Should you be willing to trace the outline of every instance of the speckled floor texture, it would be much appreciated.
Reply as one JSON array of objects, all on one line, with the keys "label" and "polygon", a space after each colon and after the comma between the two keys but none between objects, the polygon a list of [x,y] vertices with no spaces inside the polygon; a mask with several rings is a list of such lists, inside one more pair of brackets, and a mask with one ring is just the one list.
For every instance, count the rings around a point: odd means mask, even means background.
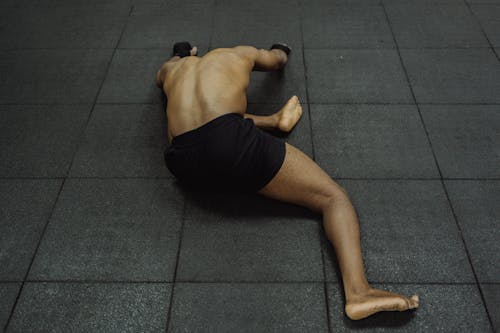
[{"label": "speckled floor texture", "polygon": [[[500,332],[500,23],[500,1],[494,0],[96,0],[1,0],[0,5],[0,332],[329,332]],[[265,115],[273,113],[293,95],[299,96],[305,113],[297,127],[283,139],[304,151],[348,191],[360,219],[363,252],[369,281],[378,287],[420,296],[420,309],[409,313],[382,313],[358,322],[348,320],[343,311],[345,302],[335,256],[325,237],[320,217],[305,209],[253,195],[213,194],[193,191],[180,186],[165,166],[163,152],[168,145],[166,134],[165,99],[153,83],[156,70],[169,56],[174,42],[188,39],[203,54],[212,49],[247,44],[266,49],[274,42],[287,42],[293,50],[284,72],[252,73],[248,96],[248,112]]]}]

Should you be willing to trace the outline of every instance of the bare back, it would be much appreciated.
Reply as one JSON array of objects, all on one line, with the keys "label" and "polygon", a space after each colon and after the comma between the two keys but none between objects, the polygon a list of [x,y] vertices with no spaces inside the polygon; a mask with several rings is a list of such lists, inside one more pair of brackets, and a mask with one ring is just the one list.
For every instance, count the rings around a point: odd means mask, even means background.
[{"label": "bare back", "polygon": [[163,89],[168,98],[167,112],[168,130],[168,136],[169,142],[174,137],[192,129],[196,128],[217,117],[227,113],[246,113],[246,90],[248,86],[251,72],[254,66],[254,62],[230,48],[221,48],[208,52],[204,57],[189,56],[170,63],[165,63],[162,68],[166,73],[163,83]]}]

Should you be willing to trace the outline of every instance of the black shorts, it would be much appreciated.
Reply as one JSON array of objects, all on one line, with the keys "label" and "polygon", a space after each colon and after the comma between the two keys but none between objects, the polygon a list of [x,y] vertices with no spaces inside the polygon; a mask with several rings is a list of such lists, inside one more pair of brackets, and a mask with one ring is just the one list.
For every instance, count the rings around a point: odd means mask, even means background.
[{"label": "black shorts", "polygon": [[246,119],[239,113],[229,113],[218,117],[199,127],[174,137],[171,145],[165,150],[165,161],[168,168],[181,182],[191,186],[202,187],[212,190],[223,191],[254,192],[264,187],[275,175],[283,163],[285,156],[285,142],[281,139],[275,137],[256,127],[251,119]]}]

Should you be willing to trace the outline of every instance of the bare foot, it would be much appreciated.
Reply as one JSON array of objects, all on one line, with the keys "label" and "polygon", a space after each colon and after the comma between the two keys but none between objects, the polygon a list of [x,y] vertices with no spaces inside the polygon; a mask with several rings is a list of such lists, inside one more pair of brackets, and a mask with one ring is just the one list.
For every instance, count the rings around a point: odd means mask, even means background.
[{"label": "bare foot", "polygon": [[277,114],[278,118],[278,127],[281,131],[285,132],[289,132],[296,125],[302,114],[302,108],[299,101],[298,97],[294,95],[287,102],[281,109]]},{"label": "bare foot", "polygon": [[350,298],[346,303],[345,310],[348,317],[353,320],[359,320],[381,311],[404,311],[416,308],[419,306],[419,299],[417,295],[410,297],[408,297],[382,290],[372,288],[365,292],[361,295],[357,295]]}]

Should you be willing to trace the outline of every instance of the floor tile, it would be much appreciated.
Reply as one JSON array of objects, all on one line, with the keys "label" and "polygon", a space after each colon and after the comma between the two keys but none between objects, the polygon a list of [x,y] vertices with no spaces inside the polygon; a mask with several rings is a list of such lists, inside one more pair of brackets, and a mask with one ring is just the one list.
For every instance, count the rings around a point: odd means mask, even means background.
[{"label": "floor tile", "polygon": [[497,5],[477,5],[471,6],[474,13],[478,19],[484,30],[488,38],[492,45],[496,47],[500,47],[500,0]]},{"label": "floor tile", "polygon": [[47,229],[29,275],[29,279],[84,280],[171,281],[174,272],[184,199],[177,187],[173,186],[172,182],[164,179],[68,179],[59,198],[55,211]]},{"label": "floor tile", "polygon": [[161,104],[164,99],[164,95],[161,89],[156,86],[155,81],[156,73],[160,67],[170,56],[170,52],[165,50],[137,49],[128,49],[124,50],[118,49],[115,53],[98,99],[98,103],[152,103]]},{"label": "floor tile", "polygon": [[0,175],[4,177],[62,177],[67,174],[72,159],[85,128],[91,105],[0,105]]},{"label": "floor tile", "polygon": [[492,331],[478,290],[475,285],[405,285],[399,284],[393,285],[389,284],[377,285],[375,287],[387,289],[394,292],[410,295],[415,294],[419,295],[420,300],[418,309],[405,312],[391,312],[379,313],[359,321],[351,321],[343,313],[344,304],[343,295],[336,284],[328,284],[328,297],[332,332],[354,332],[362,330],[372,332],[386,332],[391,331],[416,333],[421,332],[475,332],[479,333]]},{"label": "floor tile", "polygon": [[[397,181],[393,180],[342,180],[341,183],[349,194],[359,217],[361,233],[363,255],[368,279],[372,282],[438,283],[469,283],[475,281],[460,235],[440,181],[414,180]],[[326,251],[325,256],[326,276],[328,281],[338,281],[334,266],[335,256],[329,244],[324,244]]]},{"label": "floor tile", "polygon": [[500,304],[500,284],[482,284],[481,287],[485,299],[489,314],[492,320],[494,328],[497,332],[500,330],[500,314],[498,311]]},{"label": "floor tile", "polygon": [[187,40],[194,46],[208,48],[210,39],[213,17],[213,6],[210,2],[194,4],[190,3],[178,4],[166,3],[163,5],[136,5],[129,20],[119,46],[125,48],[152,48],[161,49],[170,48],[176,42],[183,40]]},{"label": "floor tile", "polygon": [[[10,315],[21,285],[36,251],[36,257],[7,332],[54,331],[74,332],[281,331],[315,332],[330,331],[487,332],[500,328],[497,306],[499,300],[498,243],[499,190],[498,171],[498,113],[500,102],[500,49],[498,27],[499,0],[206,0],[1,0],[0,5],[0,161],[0,289],[0,333]],[[357,323],[345,318],[338,264],[322,227],[321,217],[302,208],[255,196],[188,192],[165,167],[163,156],[166,143],[165,95],[154,85],[156,71],[170,55],[173,42],[186,39],[200,48],[200,56],[210,49],[246,44],[265,49],[277,41],[291,44],[293,51],[283,72],[252,72],[248,95],[248,112],[264,116],[275,112],[294,94],[303,102],[303,117],[290,134],[269,131],[308,154],[347,189],[360,216],[363,252],[369,279],[393,291],[421,295],[421,309],[411,313],[385,313]],[[426,179],[439,177],[422,120],[444,176],[479,180],[442,181]],[[401,51],[400,57],[386,19],[387,11]],[[375,180],[390,177],[417,177],[425,180]],[[420,109],[416,108],[405,70],[410,78]],[[481,283],[482,296],[475,284],[472,266]],[[323,259],[329,291],[325,299]],[[174,270],[178,281],[173,294]],[[169,318],[170,295],[174,306]],[[490,50],[486,35],[497,51]]]},{"label": "floor tile", "polygon": [[422,125],[416,107],[411,105],[327,105],[311,104],[311,111],[313,138],[316,160],[329,174],[336,177],[371,178],[404,177],[433,178],[440,177]]},{"label": "floor tile", "polygon": [[337,4],[361,5],[376,5],[381,3],[381,0],[299,0],[300,5],[309,5],[313,4],[318,5],[327,5],[332,3]]},{"label": "floor tile", "polygon": [[32,7],[36,5],[38,1],[39,0],[3,0],[0,4],[0,8],[5,9],[11,8],[28,7]]},{"label": "floor tile", "polygon": [[471,4],[496,4],[500,3],[500,0],[464,0],[468,3]]},{"label": "floor tile", "polygon": [[382,6],[336,5],[329,3],[318,4],[312,3],[303,5],[302,19],[304,43],[304,48],[394,48],[395,46],[391,32]]},{"label": "floor tile", "polygon": [[310,102],[314,103],[414,103],[396,50],[305,50],[308,87]]},{"label": "floor tile", "polygon": [[[160,50],[118,49],[115,54],[109,72],[105,81],[98,100],[99,103],[162,103],[164,96],[162,92],[155,84],[155,76],[162,63],[167,60],[172,51]],[[307,102],[302,54],[300,50],[290,57],[287,65],[283,70],[271,72],[255,72],[251,73],[250,85],[247,91],[247,98],[249,103],[283,103],[293,95],[297,95],[303,102]],[[206,50],[202,48],[199,52],[200,56],[206,54]]]},{"label": "floor tile", "polygon": [[20,180],[4,180],[0,180],[0,212],[0,280],[9,281],[22,281],[26,274],[44,228],[49,218],[60,188],[62,180]]},{"label": "floor tile", "polygon": [[500,263],[500,244],[498,241],[500,238],[500,207],[498,203],[500,199],[500,181],[496,180],[482,181],[465,180],[461,181],[457,180],[449,181],[445,181],[449,196],[451,201],[460,226],[478,278],[482,282],[500,282],[500,266],[492,263]]},{"label": "floor tile", "polygon": [[328,332],[323,284],[222,284],[178,283],[175,287],[171,318],[168,332],[199,332],[203,331],[218,332]]},{"label": "floor tile", "polygon": [[111,6],[70,6],[21,8],[17,9],[5,10],[0,13],[3,28],[0,32],[0,39],[4,42],[0,45],[1,49],[16,48],[115,48],[126,21],[130,5],[117,5]]},{"label": "floor tile", "polygon": [[11,312],[12,308],[13,307],[20,287],[21,283],[0,283],[0,299],[2,300],[0,303],[0,325],[3,333],[3,329],[6,324]]},{"label": "floor tile", "polygon": [[161,332],[165,330],[171,290],[171,286],[167,284],[150,283],[146,284],[98,284],[76,283],[28,283],[24,287],[7,332],[131,332]]},{"label": "floor tile", "polygon": [[500,64],[491,49],[428,49],[426,50],[401,50],[401,54],[411,82],[418,103],[500,103],[500,97]]},{"label": "floor tile", "polygon": [[252,2],[236,2],[228,0],[218,0],[216,8],[214,27],[211,46],[212,48],[223,47],[232,47],[238,45],[250,45],[260,48],[268,48],[273,44],[277,42],[282,42],[287,44],[299,53],[302,46],[302,38],[300,30],[299,9],[297,5],[290,5],[289,1],[284,0]]},{"label": "floor tile", "polygon": [[385,5],[402,4],[430,4],[460,4],[460,5],[464,3],[464,0],[381,0]]},{"label": "floor tile", "polygon": [[114,105],[96,105],[89,124],[85,133],[85,137],[75,158],[70,174],[72,176],[89,176],[108,177],[112,176],[129,177],[138,177],[169,176],[164,159],[164,151],[167,145],[165,112],[162,105],[140,105],[136,104]]},{"label": "floor tile", "polygon": [[282,203],[254,195],[246,195],[199,193],[192,192],[189,197],[177,274],[177,279],[183,281],[323,281],[323,275],[319,237],[320,227],[319,219],[302,208]]},{"label": "floor tile", "polygon": [[[147,4],[156,5],[165,3],[165,0],[38,0],[38,6],[47,7],[66,6],[70,6],[74,7],[79,6],[94,6],[98,5],[119,6],[129,6],[129,10],[131,5],[138,5]],[[180,1],[182,0],[168,0],[168,2]]]},{"label": "floor tile", "polygon": [[421,105],[421,112],[441,170],[443,177],[462,178],[500,178],[500,148],[498,144],[500,140],[500,105]]},{"label": "floor tile", "polygon": [[41,103],[92,104],[104,77],[107,66],[113,50],[74,50],[52,50],[46,49],[28,50],[23,50],[0,51],[0,71],[3,75],[0,84],[0,100],[6,104],[34,104]]},{"label": "floor tile", "polygon": [[[301,102],[303,112],[301,118],[295,127],[288,133],[284,133],[277,130],[270,130],[269,132],[276,136],[284,139],[285,141],[301,150],[307,155],[312,158],[312,144],[310,123],[308,105]],[[247,108],[247,113],[259,115],[270,115],[280,110],[280,108],[286,103],[284,102],[281,104],[249,104]]]},{"label": "floor tile", "polygon": [[284,104],[292,95],[297,95],[299,99],[302,103],[307,103],[306,83],[303,56],[301,50],[298,48],[292,50],[287,63],[283,69],[277,71],[265,72],[261,72],[255,71],[251,73],[249,86],[247,90],[247,99],[249,103],[267,103]]},{"label": "floor tile", "polygon": [[400,48],[418,48],[431,47],[435,48],[456,47],[488,47],[488,43],[475,19],[466,5],[462,3],[454,5],[428,5],[414,4],[387,6],[386,8],[397,43]]}]

